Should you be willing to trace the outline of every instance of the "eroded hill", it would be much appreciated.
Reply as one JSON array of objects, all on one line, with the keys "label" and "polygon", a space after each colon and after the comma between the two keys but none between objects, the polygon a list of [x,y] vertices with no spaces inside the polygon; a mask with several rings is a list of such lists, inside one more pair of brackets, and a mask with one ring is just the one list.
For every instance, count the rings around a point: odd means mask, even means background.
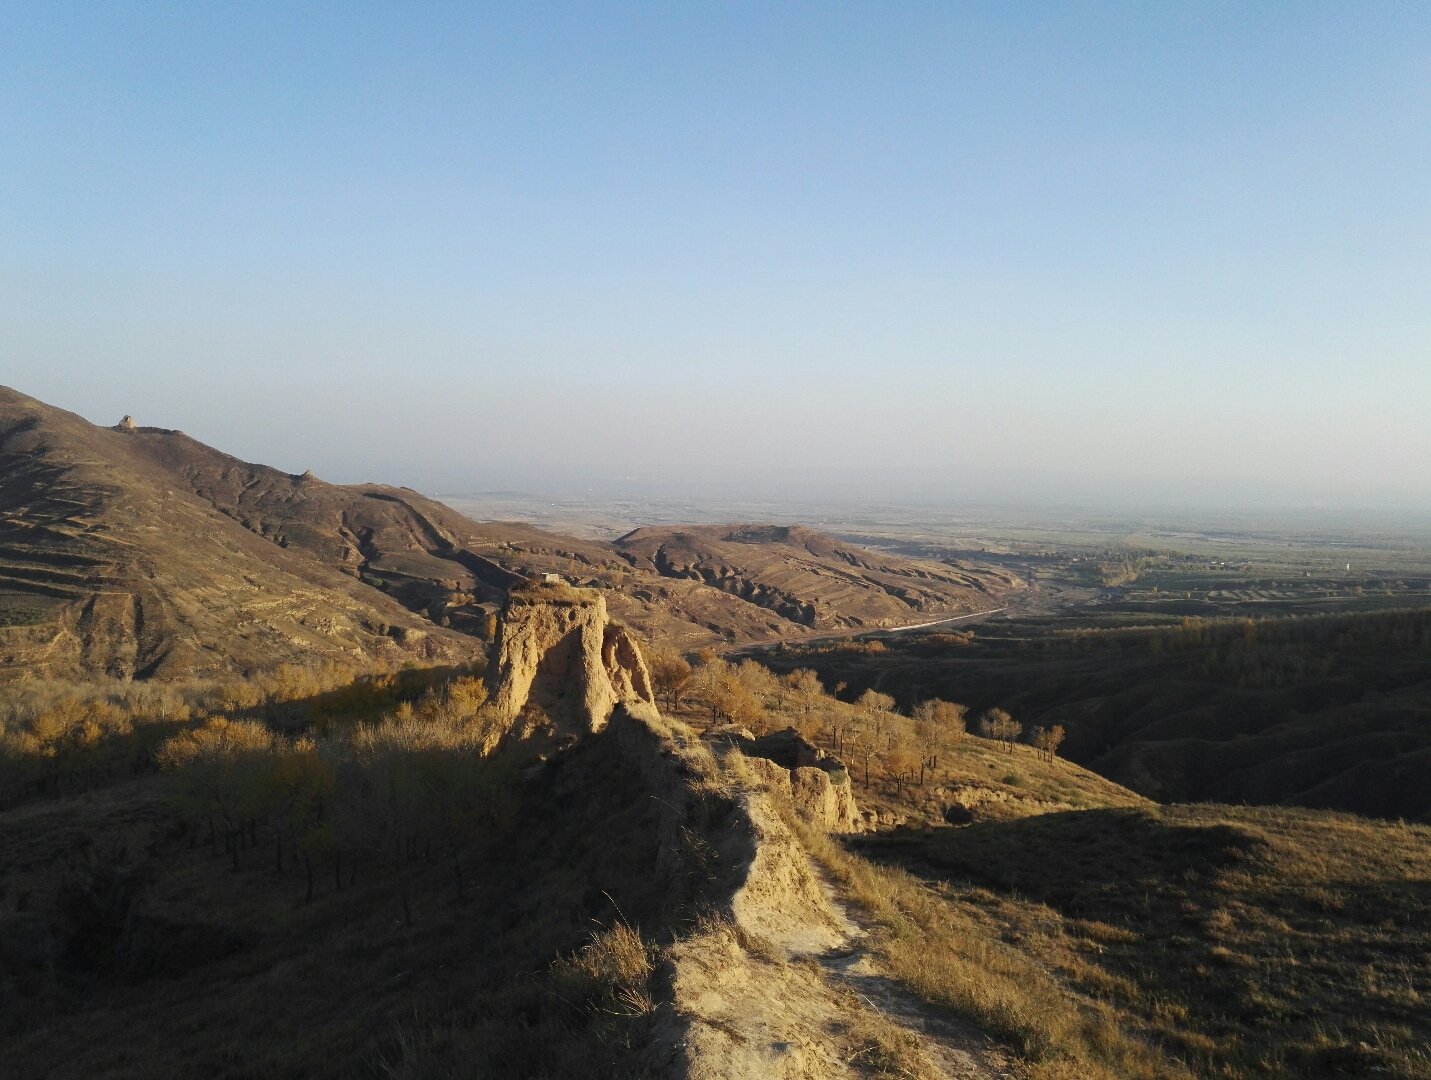
[{"label": "eroded hill", "polygon": [[683,530],[641,529],[611,544],[568,536],[516,522],[476,522],[408,488],[329,484],[308,475],[296,479],[266,466],[245,463],[177,433],[135,431],[138,451],[180,479],[196,496],[256,534],[372,585],[428,619],[465,632],[481,634],[511,587],[530,577],[554,574],[573,584],[605,590],[612,613],[647,636],[688,648],[727,641],[767,641],[803,636],[817,630],[890,626],[986,608],[1021,582],[999,570],[888,557],[843,544],[812,530],[747,525]]},{"label": "eroded hill", "polygon": [[[125,428],[105,429],[12,391],[0,389],[0,598],[9,624],[0,630],[0,669],[52,676],[95,674],[135,677],[249,670],[289,661],[338,660],[359,664],[472,659],[476,642],[424,620],[382,593],[308,555],[244,527],[190,489],[183,474],[151,452],[154,445],[199,446],[177,432]],[[301,502],[304,477],[268,475],[269,489]]]},{"label": "eroded hill", "polygon": [[[882,1009],[821,963],[862,936],[797,840],[802,803],[733,748],[660,716],[630,681],[643,667],[635,644],[596,704],[576,677],[567,696],[596,710],[553,714],[565,676],[611,677],[601,596],[539,585],[508,604],[500,639],[551,684],[530,695],[526,667],[493,665],[490,703],[464,677],[432,688],[373,724],[328,715],[322,725],[296,728],[209,715],[138,721],[164,729],[157,771],[57,785],[0,815],[0,1065],[6,1075],[141,1077],[172,1075],[524,1077],[850,1078],[875,1075],[864,1059],[919,1067],[911,1076],[949,1076],[936,1063],[956,1052],[979,1080],[1007,1076],[1006,1055],[975,1030],[937,1037]],[[519,722],[512,712],[555,722],[545,730]]]},{"label": "eroded hill", "polygon": [[0,391],[0,667],[66,676],[93,672],[142,677],[250,670],[291,660],[340,659],[355,663],[475,659],[511,586],[544,573],[605,591],[611,611],[645,636],[688,649],[715,643],[781,640],[830,629],[886,626],[979,609],[1018,583],[1001,572],[876,556],[808,530],[698,529],[664,537],[661,530],[642,530],[613,545],[563,536],[519,523],[477,523],[410,489],[373,485],[337,485],[237,459],[173,430],[124,424],[105,429],[9,389]]},{"label": "eroded hill", "polygon": [[746,525],[640,528],[616,540],[614,547],[635,569],[650,572],[669,582],[697,582],[752,604],[788,623],[815,631],[875,629],[994,608],[999,597],[1020,586],[1018,578],[1000,571],[882,555],[801,526]]},{"label": "eroded hill", "polygon": [[[1300,810],[1159,806],[1034,748],[965,735],[959,706],[900,714],[879,694],[841,703],[808,675],[782,681],[754,664],[706,663],[680,718],[659,715],[643,690],[640,649],[605,622],[600,595],[544,583],[520,590],[508,605],[489,682],[432,670],[373,715],[347,697],[320,711],[250,708],[237,713],[146,708],[55,755],[34,753],[57,725],[24,721],[0,737],[10,767],[40,769],[21,802],[0,811],[0,1074],[29,1076],[536,1077],[841,1080],[900,1076],[932,1080],[1190,1080],[1191,1076],[1431,1078],[1424,1013],[1431,829]],[[816,772],[856,803],[833,817],[799,791]],[[102,743],[135,739],[145,728],[157,753],[106,755]],[[729,678],[748,688],[746,699],[721,695]]]}]

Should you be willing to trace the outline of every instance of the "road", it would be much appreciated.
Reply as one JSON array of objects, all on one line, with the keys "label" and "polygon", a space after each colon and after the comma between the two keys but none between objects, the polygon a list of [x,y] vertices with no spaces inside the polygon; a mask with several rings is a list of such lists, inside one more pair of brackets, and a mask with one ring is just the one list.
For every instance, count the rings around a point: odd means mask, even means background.
[{"label": "road", "polygon": [[[858,633],[897,633],[910,630],[944,625],[951,623],[993,614],[1008,610],[1007,606],[927,622],[880,629],[876,631],[858,631]],[[832,636],[849,636],[841,634]]]},{"label": "road", "polygon": [[[857,637],[872,637],[934,627],[980,618],[1009,610],[1008,605],[997,608],[918,623],[889,627],[876,627],[854,628],[807,637],[788,639],[792,645]],[[773,641],[737,645],[715,650],[719,653],[733,655],[765,651],[781,643]]]}]

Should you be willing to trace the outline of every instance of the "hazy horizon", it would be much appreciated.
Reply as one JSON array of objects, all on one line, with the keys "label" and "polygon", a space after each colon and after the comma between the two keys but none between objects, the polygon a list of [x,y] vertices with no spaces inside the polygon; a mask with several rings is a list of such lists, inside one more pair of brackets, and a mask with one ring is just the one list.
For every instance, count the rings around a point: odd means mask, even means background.
[{"label": "hazy horizon", "polygon": [[0,5],[0,383],[107,425],[127,412],[243,457],[341,482],[380,480],[437,494],[479,490],[605,490],[970,504],[1420,510],[1431,487],[1431,80],[1431,8],[1414,5],[1100,5],[660,8],[641,5],[383,8],[378,5],[216,8],[122,4],[84,9]]}]

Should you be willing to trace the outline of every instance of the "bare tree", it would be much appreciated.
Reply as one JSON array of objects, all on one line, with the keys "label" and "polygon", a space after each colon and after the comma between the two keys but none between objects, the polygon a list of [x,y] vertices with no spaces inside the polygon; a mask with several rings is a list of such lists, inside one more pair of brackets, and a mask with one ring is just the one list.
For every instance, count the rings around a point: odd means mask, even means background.
[{"label": "bare tree", "polygon": [[1048,729],[1041,727],[1034,728],[1031,734],[1031,741],[1040,753],[1040,757],[1051,762],[1055,757],[1057,749],[1065,737],[1065,731],[1061,724]]},{"label": "bare tree", "polygon": [[690,688],[705,701],[710,710],[710,718],[713,723],[719,715],[719,699],[724,684],[731,679],[731,668],[729,664],[709,650],[702,650],[697,656],[698,663],[694,671]]},{"label": "bare tree", "polygon": [[1052,761],[1056,754],[1059,747],[1065,739],[1066,732],[1062,725],[1055,724],[1049,731],[1047,737],[1047,750],[1050,762]]},{"label": "bare tree", "polygon": [[895,710],[896,702],[893,696],[876,691],[871,688],[862,693],[855,703],[858,707],[872,715],[881,712],[888,712]]},{"label": "bare tree", "polygon": [[667,707],[674,711],[679,709],[681,698],[693,681],[693,668],[677,651],[667,648],[652,650],[648,658],[648,662],[656,692],[665,702]]},{"label": "bare tree", "polygon": [[920,774],[919,783],[923,786],[926,770],[937,770],[940,754],[955,744],[965,734],[967,706],[938,699],[929,699],[918,704],[913,711],[914,728],[921,752]]},{"label": "bare tree", "polygon": [[989,738],[1005,742],[1007,750],[1012,753],[1012,744],[1022,731],[1022,725],[1018,722],[1004,709],[996,707],[988,710],[983,717],[982,724],[985,735]]},{"label": "bare tree", "polygon": [[[781,695],[783,704],[792,711],[797,710],[802,717],[806,717],[825,700],[824,688],[815,671],[808,669],[797,669],[785,675],[783,682],[787,691]],[[796,725],[803,728],[811,725]]]},{"label": "bare tree", "polygon": [[906,725],[900,725],[893,730],[884,757],[886,767],[892,775],[895,782],[897,796],[902,794],[905,782],[913,782],[915,769],[921,767],[923,758],[913,733]]}]

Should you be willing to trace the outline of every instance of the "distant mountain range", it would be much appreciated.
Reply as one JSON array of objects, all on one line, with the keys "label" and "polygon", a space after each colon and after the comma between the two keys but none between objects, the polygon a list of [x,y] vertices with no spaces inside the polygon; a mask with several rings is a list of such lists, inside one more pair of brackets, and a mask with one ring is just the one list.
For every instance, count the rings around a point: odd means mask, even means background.
[{"label": "distant mountain range", "polygon": [[108,429],[9,389],[0,387],[0,671],[69,678],[98,673],[141,678],[251,671],[284,662],[340,660],[356,664],[467,661],[481,657],[488,618],[511,585],[536,574],[557,574],[576,583],[607,589],[611,612],[652,640],[687,649],[720,642],[767,641],[917,622],[985,608],[1020,582],[996,568],[905,559],[873,553],[804,528],[753,526],[639,529],[612,543],[572,538],[519,523],[478,523],[408,488],[335,484],[239,460],[174,430],[123,423]]}]

